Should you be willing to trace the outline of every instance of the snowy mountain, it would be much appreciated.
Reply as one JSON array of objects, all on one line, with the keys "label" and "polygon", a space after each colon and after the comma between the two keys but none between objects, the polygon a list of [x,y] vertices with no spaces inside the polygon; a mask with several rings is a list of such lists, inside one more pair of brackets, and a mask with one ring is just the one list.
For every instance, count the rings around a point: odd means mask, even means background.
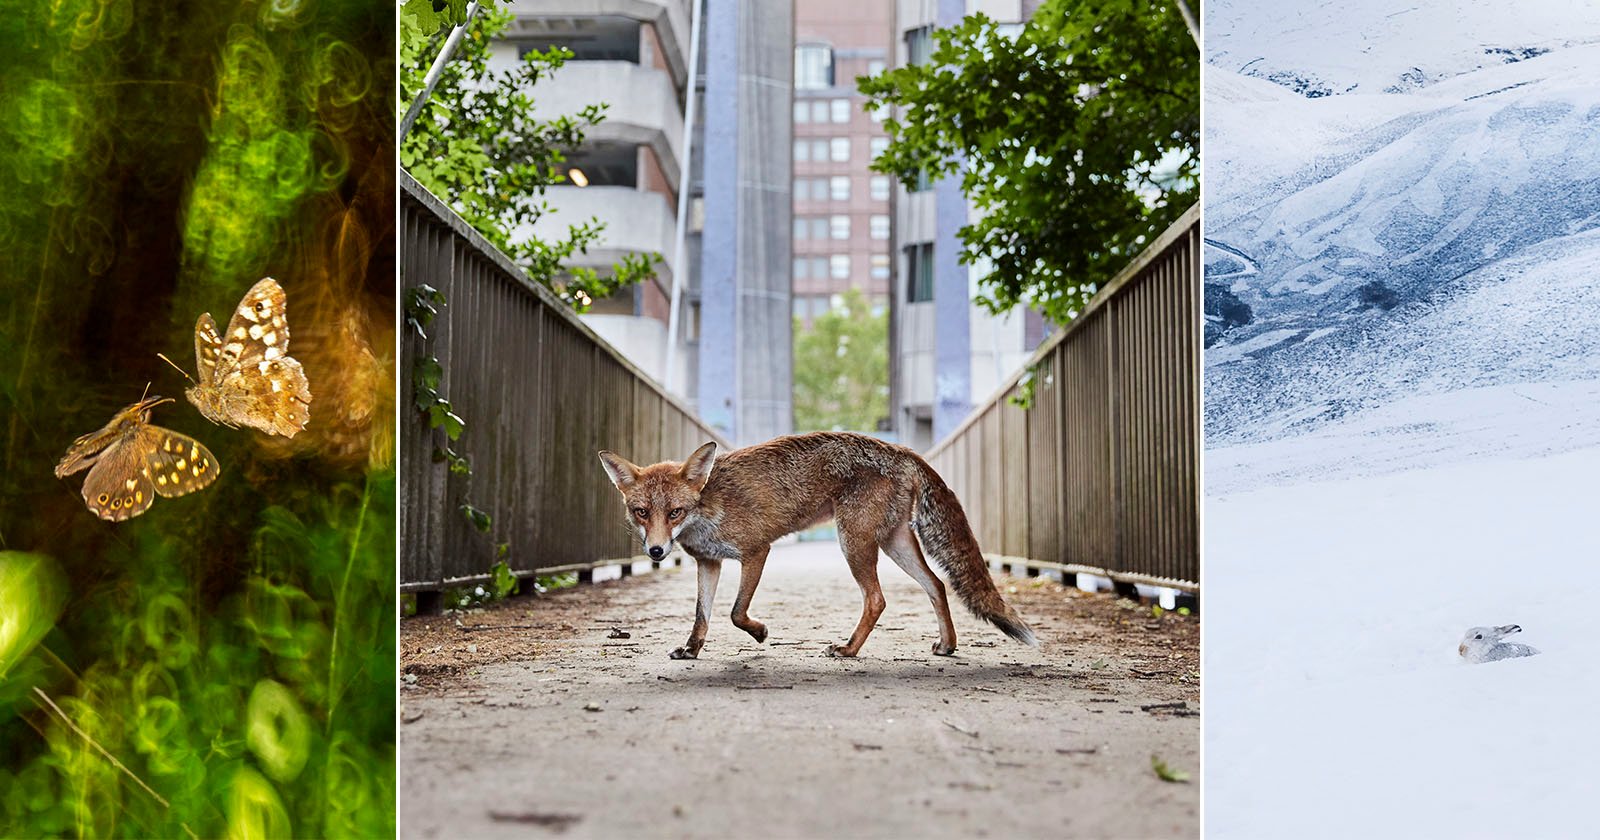
[{"label": "snowy mountain", "polygon": [[[1205,222],[1207,311],[1206,416],[1209,448],[1303,434],[1398,399],[1505,384],[1600,379],[1600,82],[1600,3],[1467,3],[1401,9],[1371,2],[1287,12],[1280,3],[1212,2],[1207,17]],[[1600,443],[1600,426],[1585,443]]]}]

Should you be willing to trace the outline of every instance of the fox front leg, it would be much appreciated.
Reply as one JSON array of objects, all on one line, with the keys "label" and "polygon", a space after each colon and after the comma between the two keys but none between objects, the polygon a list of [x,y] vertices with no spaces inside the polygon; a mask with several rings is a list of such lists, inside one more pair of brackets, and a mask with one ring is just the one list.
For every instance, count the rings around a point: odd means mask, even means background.
[{"label": "fox front leg", "polygon": [[671,659],[693,659],[697,657],[704,643],[708,630],[712,604],[721,568],[721,560],[697,560],[697,573],[698,589],[696,615],[691,633],[686,644],[672,651],[669,655]]}]

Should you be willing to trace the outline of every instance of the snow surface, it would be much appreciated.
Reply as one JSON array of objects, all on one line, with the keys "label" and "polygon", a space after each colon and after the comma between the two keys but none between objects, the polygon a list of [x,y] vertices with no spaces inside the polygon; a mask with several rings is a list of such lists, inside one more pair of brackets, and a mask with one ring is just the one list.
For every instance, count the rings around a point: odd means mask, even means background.
[{"label": "snow surface", "polygon": [[[1540,458],[1488,459],[1429,469],[1208,496],[1205,512],[1205,836],[1210,840],[1288,837],[1590,837],[1600,732],[1591,715],[1600,684],[1594,645],[1600,589],[1600,517],[1596,516],[1595,478],[1600,475],[1600,446]],[[1467,626],[1505,623],[1522,624],[1518,639],[1543,651],[1536,657],[1475,665],[1460,661],[1456,644]]]},{"label": "snow surface", "polygon": [[[1223,289],[1252,310],[1245,324],[1235,310],[1208,311],[1205,366],[1205,837],[1590,837],[1600,730],[1588,715],[1600,688],[1593,641],[1600,633],[1600,157],[1600,2],[1269,3],[1264,0],[1215,0],[1207,5],[1205,255],[1208,302]],[[1466,627],[1516,623],[1541,656],[1468,666],[1456,652]]]},{"label": "snow surface", "polygon": [[[1353,93],[1309,99],[1281,85],[1231,72],[1214,42],[1241,44],[1222,24],[1255,5],[1221,1],[1210,6],[1206,87],[1206,281],[1225,287],[1253,311],[1251,323],[1208,336],[1206,408],[1207,443],[1216,447],[1302,433],[1398,395],[1505,383],[1582,378],[1600,356],[1600,230],[1600,10],[1564,21],[1562,38],[1505,42],[1551,50],[1528,59],[1436,73],[1444,79],[1404,93]],[[1414,58],[1448,51],[1430,41],[1396,42],[1409,28],[1366,32],[1367,58],[1395,53]],[[1287,53],[1307,72],[1333,72],[1329,48]],[[1501,17],[1521,19],[1522,5],[1497,3]],[[1506,33],[1543,26],[1539,10]],[[1489,15],[1488,5],[1467,3],[1467,17]],[[1365,20],[1369,4],[1354,4],[1351,19]],[[1434,5],[1433,17],[1450,18],[1452,5]],[[1550,321],[1555,313],[1588,313]],[[1250,37],[1267,37],[1258,23]]]}]

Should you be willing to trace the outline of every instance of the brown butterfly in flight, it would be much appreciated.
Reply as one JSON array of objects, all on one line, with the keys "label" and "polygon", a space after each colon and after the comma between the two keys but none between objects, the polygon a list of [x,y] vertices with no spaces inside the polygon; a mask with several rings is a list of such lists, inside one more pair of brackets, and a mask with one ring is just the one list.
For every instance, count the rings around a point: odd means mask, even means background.
[{"label": "brown butterfly in flight", "polygon": [[291,437],[305,428],[309,419],[310,387],[300,362],[287,355],[289,336],[286,314],[286,294],[277,281],[270,277],[260,280],[246,293],[229,322],[226,334],[220,334],[210,312],[202,314],[195,325],[195,343],[198,381],[185,392],[189,400],[212,422],[231,427],[248,426],[264,432]]},{"label": "brown butterfly in flight", "polygon": [[89,509],[104,520],[123,521],[148,510],[157,495],[175,498],[207,487],[220,474],[213,453],[193,438],[149,423],[151,409],[172,399],[168,398],[150,397],[120,410],[104,428],[76,439],[54,470],[58,479],[90,467],[81,492]]}]

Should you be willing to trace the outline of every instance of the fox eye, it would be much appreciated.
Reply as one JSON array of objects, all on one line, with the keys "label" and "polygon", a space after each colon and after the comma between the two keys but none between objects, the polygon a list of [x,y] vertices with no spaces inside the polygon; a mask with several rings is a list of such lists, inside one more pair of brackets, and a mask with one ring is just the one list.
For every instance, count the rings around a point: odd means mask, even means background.
[{"label": "fox eye", "polygon": [[683,516],[684,512],[683,508],[673,508],[668,515],[670,520],[675,521]]},{"label": "fox eye", "polygon": [[646,508],[634,508],[633,513],[638,519],[647,519],[649,515],[649,510]]}]

